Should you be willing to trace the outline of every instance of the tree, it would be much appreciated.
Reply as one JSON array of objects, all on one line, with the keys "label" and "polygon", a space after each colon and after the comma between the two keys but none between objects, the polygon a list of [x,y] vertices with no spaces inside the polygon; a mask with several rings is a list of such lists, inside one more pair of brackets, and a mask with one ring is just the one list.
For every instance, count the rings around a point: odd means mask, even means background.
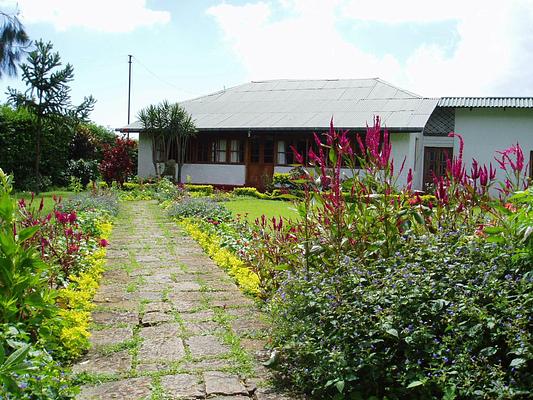
[{"label": "tree", "polygon": [[92,96],[86,97],[79,106],[73,106],[71,102],[69,84],[73,79],[74,75],[72,65],[67,63],[65,67],[60,69],[62,64],[59,54],[52,52],[53,47],[50,42],[46,43],[40,40],[36,44],[36,49],[28,54],[27,64],[22,64],[22,79],[28,88],[24,93],[8,87],[8,94],[9,102],[17,107],[25,107],[35,116],[35,151],[34,170],[36,182],[36,191],[40,190],[41,178],[40,170],[41,158],[41,143],[44,127],[49,126],[61,126],[68,125],[73,126],[87,120],[89,113],[93,110],[95,101]]},{"label": "tree", "polygon": [[17,72],[17,66],[20,59],[26,52],[25,50],[30,46],[31,42],[22,25],[16,15],[10,15],[0,11],[0,18],[4,21],[0,29],[0,80],[4,74],[11,76],[16,76]]},{"label": "tree", "polygon": [[104,145],[104,155],[99,167],[100,172],[104,180],[110,185],[114,182],[117,182],[121,188],[124,183],[133,173],[134,166],[132,154],[136,151],[136,142],[131,139],[116,137],[114,145]]},{"label": "tree", "polygon": [[150,135],[152,140],[152,160],[156,174],[158,174],[157,163],[160,162],[168,163],[172,147],[175,145],[177,150],[176,153],[177,179],[178,183],[182,183],[181,171],[185,161],[186,149],[189,139],[196,134],[196,129],[191,116],[177,103],[171,104],[166,100],[157,105],[151,105],[140,111],[138,117],[142,124],[144,131]]}]

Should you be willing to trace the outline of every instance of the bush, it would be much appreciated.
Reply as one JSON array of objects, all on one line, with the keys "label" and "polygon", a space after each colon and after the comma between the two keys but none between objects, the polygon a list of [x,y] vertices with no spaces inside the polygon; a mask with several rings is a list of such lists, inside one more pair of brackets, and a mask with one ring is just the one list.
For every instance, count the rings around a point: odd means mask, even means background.
[{"label": "bush", "polygon": [[90,181],[95,181],[98,177],[98,162],[95,160],[88,160],[80,159],[78,160],[69,160],[67,163],[65,174],[66,177],[74,177],[80,180],[81,184],[85,187]]},{"label": "bush", "polygon": [[70,212],[75,211],[82,212],[98,210],[101,212],[105,212],[112,216],[118,215],[118,202],[116,196],[110,193],[100,193],[96,194],[88,193],[80,193],[72,196],[61,204],[61,209],[66,212]]},{"label": "bush", "polygon": [[274,173],[272,182],[274,186],[279,187],[290,187],[292,183],[291,182],[292,178],[290,173]]},{"label": "bush", "polygon": [[137,151],[137,146],[136,142],[130,139],[122,138],[116,138],[115,142],[113,146],[108,145],[104,145],[103,159],[99,166],[100,173],[108,185],[110,185],[114,182],[118,183],[119,186],[122,186],[126,180],[134,175],[135,159]]},{"label": "bush", "polygon": [[247,196],[259,198],[260,192],[254,187],[235,187],[233,190],[233,194],[237,196]]},{"label": "bush", "polygon": [[210,199],[202,197],[200,198],[194,198],[186,197],[169,208],[167,212],[169,216],[179,219],[195,217],[208,221],[214,221],[221,222],[230,220],[232,216],[231,212],[221,204]]},{"label": "bush", "polygon": [[214,192],[214,187],[211,185],[201,185],[189,184],[185,184],[184,187],[186,190],[192,193],[200,193],[206,196],[212,195]]},{"label": "bush", "polygon": [[424,237],[407,243],[393,256],[362,267],[351,263],[347,274],[299,271],[286,281],[272,307],[275,322],[274,343],[282,348],[282,372],[289,374],[300,389],[322,395],[338,392],[356,394],[364,398],[371,396],[398,398],[526,398],[533,383],[533,345],[531,327],[533,291],[531,264],[515,266],[509,246],[492,244],[451,232],[443,235]]},{"label": "bush", "polygon": [[62,186],[66,184],[64,173],[69,156],[68,148],[73,132],[64,124],[47,125],[43,128],[41,146],[41,172],[44,176],[42,182],[37,182],[34,171],[35,155],[35,135],[36,131],[34,117],[30,112],[22,108],[14,109],[4,105],[0,110],[0,168],[9,173],[13,173],[15,177],[15,187],[19,190],[30,190],[35,191],[44,190],[52,185]]}]

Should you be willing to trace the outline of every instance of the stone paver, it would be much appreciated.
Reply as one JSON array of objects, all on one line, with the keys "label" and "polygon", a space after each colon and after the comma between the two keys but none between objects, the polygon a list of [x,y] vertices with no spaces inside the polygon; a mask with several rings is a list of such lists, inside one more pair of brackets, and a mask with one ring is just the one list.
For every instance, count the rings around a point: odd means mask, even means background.
[{"label": "stone paver", "polygon": [[[79,399],[149,399],[153,395],[167,399],[270,399],[275,400],[289,398],[271,389],[265,389],[265,379],[269,379],[269,372],[260,363],[268,356],[259,335],[266,331],[252,300],[244,296],[230,278],[205,255],[197,243],[189,237],[173,222],[168,220],[163,211],[153,202],[123,202],[108,248],[107,267],[95,300],[96,308],[92,316],[95,329],[92,333],[90,351],[73,368],[74,373],[92,376],[88,384],[81,387]],[[246,376],[245,370],[240,374],[242,351],[233,354],[235,348],[223,343],[230,336],[232,343],[240,343],[254,364],[255,376]],[[106,378],[104,383],[94,384],[103,374]]]},{"label": "stone paver", "polygon": [[172,362],[181,360],[185,355],[185,350],[183,344],[182,339],[176,337],[172,338],[158,337],[160,338],[149,339],[145,339],[142,344],[139,351],[139,358],[140,360],[149,362],[161,360],[171,361]]},{"label": "stone paver", "polygon": [[102,383],[102,384],[93,386],[87,385],[82,387],[78,399],[89,400],[105,400],[109,399],[120,400],[132,400],[143,399],[150,395],[151,391],[150,392],[151,378],[141,377],[113,382]]},{"label": "stone paver", "polygon": [[141,319],[144,326],[154,325],[159,324],[165,322],[169,322],[174,320],[173,316],[167,313],[158,311],[155,311],[151,312],[146,312]]},{"label": "stone paver", "polygon": [[212,335],[206,336],[194,336],[188,339],[187,341],[192,357],[218,356],[222,356],[230,351],[229,347],[221,343],[220,339]]},{"label": "stone paver", "polygon": [[116,353],[105,355],[91,352],[80,362],[73,367],[73,372],[78,373],[83,372],[97,374],[120,374],[128,372],[130,370],[132,363],[132,356],[126,351],[121,351]]},{"label": "stone paver", "polygon": [[94,347],[99,347],[116,345],[129,340],[133,339],[133,332],[131,328],[111,328],[97,331],[93,331],[90,338],[91,345]]},{"label": "stone paver", "polygon": [[216,395],[249,395],[248,391],[239,378],[225,373],[214,371],[203,373],[205,383],[207,396]]},{"label": "stone paver", "polygon": [[167,395],[174,399],[184,398],[194,398],[203,397],[205,393],[204,385],[198,383],[198,379],[196,376],[188,374],[179,374],[177,375],[162,376],[161,381],[161,385]]}]

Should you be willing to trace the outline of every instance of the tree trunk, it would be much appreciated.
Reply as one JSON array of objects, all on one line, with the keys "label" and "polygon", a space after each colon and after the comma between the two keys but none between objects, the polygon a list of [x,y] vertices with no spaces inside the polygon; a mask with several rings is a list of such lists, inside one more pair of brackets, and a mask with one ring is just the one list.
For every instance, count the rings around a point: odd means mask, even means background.
[{"label": "tree trunk", "polygon": [[154,169],[154,172],[157,178],[159,178],[159,173],[158,173],[156,156],[157,154],[157,146],[156,141],[157,139],[155,135],[152,135],[152,142],[151,140],[152,146],[152,161]]},{"label": "tree trunk", "polygon": [[32,189],[38,194],[40,193],[41,185],[40,167],[41,151],[41,147],[42,125],[42,121],[40,116],[38,116],[37,119],[36,144],[35,142],[35,160],[34,171],[35,173],[36,187]]}]

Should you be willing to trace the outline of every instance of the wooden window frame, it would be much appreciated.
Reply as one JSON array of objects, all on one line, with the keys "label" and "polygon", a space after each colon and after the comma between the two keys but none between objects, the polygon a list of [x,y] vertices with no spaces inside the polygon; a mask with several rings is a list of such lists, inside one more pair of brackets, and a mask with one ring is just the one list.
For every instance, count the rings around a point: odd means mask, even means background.
[{"label": "wooden window frame", "polygon": [[[187,152],[188,156],[186,163],[189,164],[231,165],[246,165],[245,151],[246,147],[246,142],[242,135],[231,135],[225,134],[216,136],[207,134],[205,136],[192,138],[189,143],[189,147]],[[237,139],[240,143],[240,147],[239,151],[241,155],[240,157],[241,161],[237,162],[231,162],[231,156],[232,152],[231,147],[231,143]],[[216,162],[216,147],[215,147],[220,140],[225,140],[226,144],[224,160]],[[207,155],[207,160],[204,159],[200,160],[200,148],[204,148]]]}]

